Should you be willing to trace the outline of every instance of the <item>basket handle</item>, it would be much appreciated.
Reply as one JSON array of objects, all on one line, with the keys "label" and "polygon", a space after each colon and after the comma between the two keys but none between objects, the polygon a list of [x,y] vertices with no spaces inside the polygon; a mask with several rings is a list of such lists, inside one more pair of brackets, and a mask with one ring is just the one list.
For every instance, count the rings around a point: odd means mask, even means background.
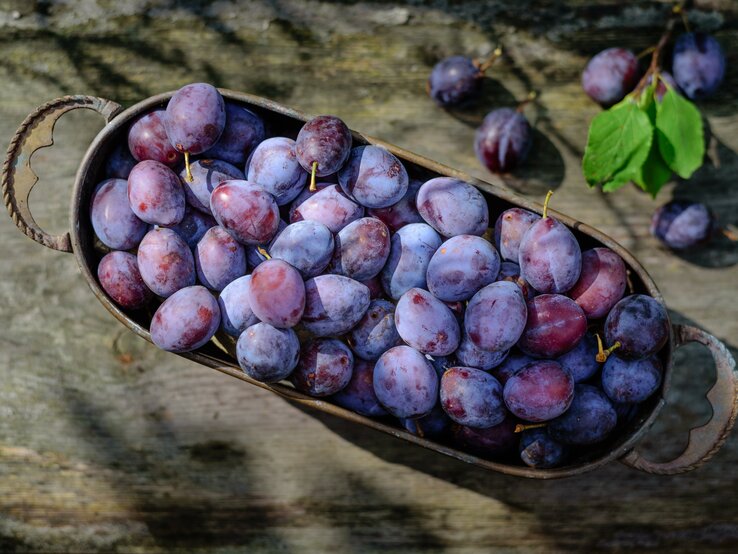
[{"label": "basket handle", "polygon": [[687,448],[676,459],[661,463],[653,462],[646,459],[635,448],[620,459],[624,464],[648,473],[667,475],[683,473],[696,469],[713,457],[725,443],[735,422],[738,411],[738,381],[735,361],[725,344],[712,335],[701,329],[687,325],[674,325],[675,348],[691,342],[697,342],[708,348],[715,362],[716,374],[716,382],[706,396],[711,405],[713,412],[712,418],[705,425],[691,429]]},{"label": "basket handle", "polygon": [[39,179],[31,167],[31,157],[37,150],[54,144],[53,132],[56,121],[65,113],[78,109],[91,109],[101,114],[107,123],[120,111],[121,106],[115,102],[94,96],[74,95],[55,99],[39,107],[26,117],[11,140],[3,167],[2,180],[3,199],[10,215],[18,228],[31,239],[49,248],[65,252],[72,252],[70,236],[68,232],[61,235],[53,235],[44,231],[35,221],[29,207],[29,194]]}]

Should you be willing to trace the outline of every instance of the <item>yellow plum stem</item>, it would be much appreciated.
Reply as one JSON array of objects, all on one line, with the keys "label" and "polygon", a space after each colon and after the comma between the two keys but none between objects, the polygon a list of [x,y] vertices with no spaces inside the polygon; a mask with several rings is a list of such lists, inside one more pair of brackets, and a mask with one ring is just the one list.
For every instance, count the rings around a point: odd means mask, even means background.
[{"label": "yellow plum stem", "polygon": [[271,258],[271,257],[268,253],[263,247],[259,246],[257,246],[257,251],[268,260],[272,259]]},{"label": "yellow plum stem", "polygon": [[729,225],[722,229],[721,230],[722,234],[731,241],[734,242],[738,242],[738,236],[735,231],[734,232],[735,227],[731,225]]},{"label": "yellow plum stem", "polygon": [[186,178],[187,182],[192,183],[194,180],[190,169],[189,156],[189,152],[185,150],[184,155],[186,170]]},{"label": "yellow plum stem", "polygon": [[603,348],[603,344],[601,338],[599,334],[595,334],[597,340],[598,348],[598,352],[596,356],[596,361],[600,363],[604,363],[612,352],[618,348],[622,347],[620,341],[616,341],[610,348],[606,349]]},{"label": "yellow plum stem", "polygon": [[672,12],[675,14],[680,16],[686,32],[689,33],[691,32],[686,12],[682,4],[678,4],[673,7]]},{"label": "yellow plum stem", "polygon": [[515,433],[520,433],[526,430],[538,428],[542,428],[547,426],[547,423],[538,423],[534,424],[517,424],[514,430]]},{"label": "yellow plum stem", "polygon": [[502,54],[502,48],[498,46],[486,60],[479,64],[479,71],[484,74],[492,65]]},{"label": "yellow plum stem", "polygon": [[316,183],[316,172],[318,164],[318,162],[313,160],[312,164],[311,179],[309,189],[310,192],[314,192],[317,190]]},{"label": "yellow plum stem", "polygon": [[531,102],[537,98],[538,94],[536,91],[530,91],[526,97],[526,99],[520,102],[515,110],[519,113],[523,112],[524,108]]},{"label": "yellow plum stem", "polygon": [[544,203],[543,209],[542,216],[545,219],[547,216],[547,212],[549,201],[553,194],[553,190],[549,190],[545,198]]},{"label": "yellow plum stem", "polygon": [[636,57],[639,59],[649,54],[651,54],[656,50],[656,46],[651,46],[638,53]]}]

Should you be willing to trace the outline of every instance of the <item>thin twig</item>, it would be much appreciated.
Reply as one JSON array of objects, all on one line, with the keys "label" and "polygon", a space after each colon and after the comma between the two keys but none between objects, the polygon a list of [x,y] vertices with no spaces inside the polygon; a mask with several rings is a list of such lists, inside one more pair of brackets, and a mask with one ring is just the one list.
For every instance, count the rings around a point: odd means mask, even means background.
[{"label": "thin twig", "polygon": [[655,48],[652,55],[649,67],[636,87],[632,94],[634,97],[638,97],[648,84],[651,76],[657,72],[660,66],[660,61],[662,50],[666,45],[670,38],[677,19],[676,17],[672,17],[668,22],[665,30]]}]

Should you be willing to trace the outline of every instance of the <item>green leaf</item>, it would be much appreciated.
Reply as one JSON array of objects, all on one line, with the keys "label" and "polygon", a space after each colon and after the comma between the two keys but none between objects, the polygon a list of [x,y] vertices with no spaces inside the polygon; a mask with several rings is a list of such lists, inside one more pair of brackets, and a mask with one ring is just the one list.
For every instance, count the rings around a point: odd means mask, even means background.
[{"label": "green leaf", "polygon": [[670,168],[682,178],[688,178],[702,165],[705,152],[702,118],[698,109],[688,100],[670,88],[657,106],[656,125],[656,140],[660,154],[666,164]]},{"label": "green leaf", "polygon": [[655,198],[661,188],[671,177],[673,172],[666,164],[663,160],[658,149],[658,144],[654,141],[649,152],[648,157],[632,180],[645,191],[648,192]]},{"label": "green leaf", "polygon": [[582,166],[585,178],[590,186],[602,185],[605,191],[615,190],[636,176],[638,170],[643,164],[648,156],[653,138],[653,127],[647,114],[642,111],[634,101],[630,100],[619,104],[597,115],[591,123]]},{"label": "green leaf", "polygon": [[[632,158],[627,161],[621,169],[614,173],[611,179],[602,186],[604,192],[612,192],[619,189],[624,185],[637,179],[639,175],[643,165],[639,160],[642,152],[638,151],[633,154]],[[633,157],[635,157],[636,161],[633,161]]]},{"label": "green leaf", "polygon": [[652,124],[655,126],[657,111],[657,103],[655,97],[656,84],[651,84],[642,93],[638,103],[641,110],[645,112]]}]

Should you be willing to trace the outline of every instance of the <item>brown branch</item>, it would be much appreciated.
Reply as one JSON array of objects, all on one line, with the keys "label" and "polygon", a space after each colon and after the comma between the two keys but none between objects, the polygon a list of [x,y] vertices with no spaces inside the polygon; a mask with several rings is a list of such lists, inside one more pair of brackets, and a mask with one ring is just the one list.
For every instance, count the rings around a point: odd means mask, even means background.
[{"label": "brown branch", "polygon": [[685,6],[688,3],[685,1],[675,6],[667,23],[664,31],[658,42],[654,48],[649,66],[647,70],[635,88],[632,94],[636,97],[640,95],[647,85],[650,77],[657,73],[660,68],[660,60],[662,52],[669,40],[676,24],[684,14]]}]

